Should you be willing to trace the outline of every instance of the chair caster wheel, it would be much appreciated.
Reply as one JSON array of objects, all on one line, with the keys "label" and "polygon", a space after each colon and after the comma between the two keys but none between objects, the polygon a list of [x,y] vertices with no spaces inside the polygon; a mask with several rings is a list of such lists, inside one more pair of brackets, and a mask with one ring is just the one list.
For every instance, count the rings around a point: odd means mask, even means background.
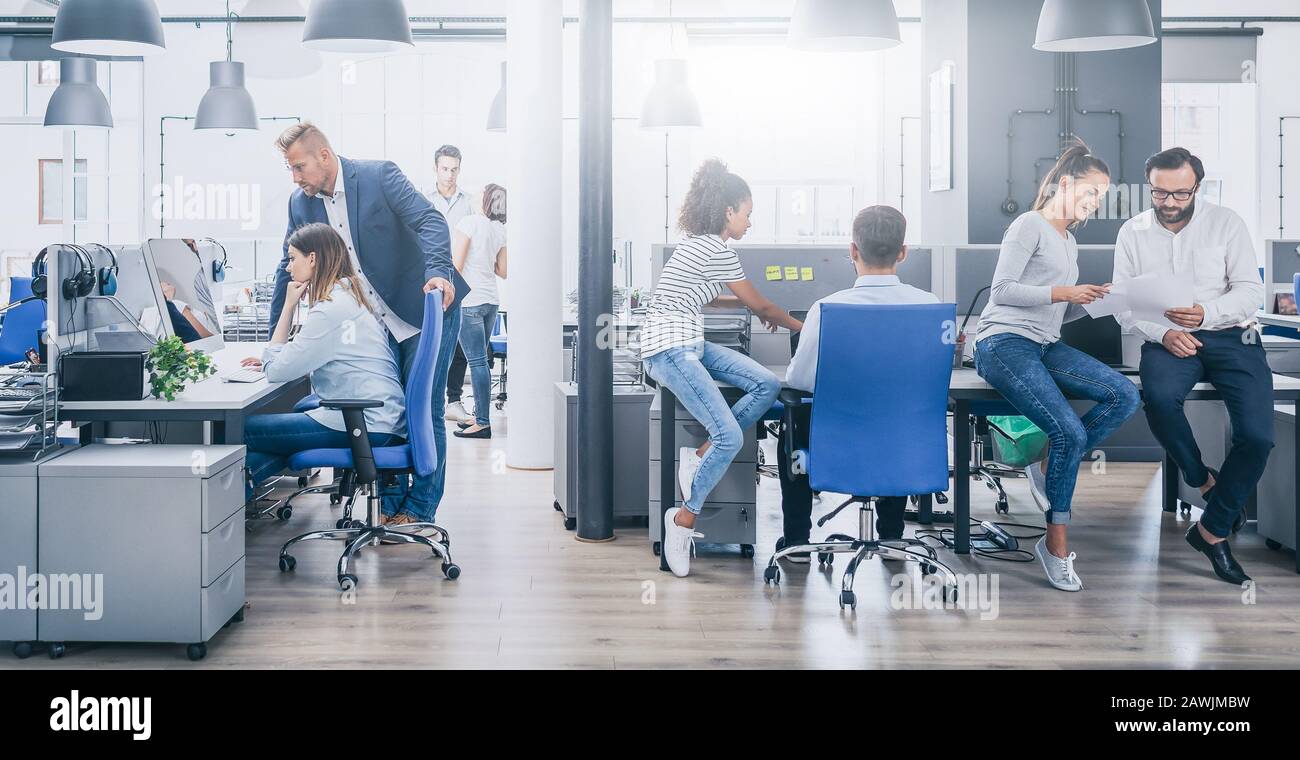
[{"label": "chair caster wheel", "polygon": [[342,503],[342,496],[339,494],[331,494],[329,498],[329,502],[331,506],[336,506]]},{"label": "chair caster wheel", "polygon": [[338,577],[338,580],[340,588],[343,592],[349,592],[354,590],[358,583],[358,579],[355,575],[349,574],[343,574]]},{"label": "chair caster wheel", "polygon": [[349,521],[344,519],[339,519],[335,524],[337,530],[345,530],[348,526]]},{"label": "chair caster wheel", "polygon": [[927,562],[921,562],[920,567],[922,576],[924,577],[936,574],[938,571],[937,567]]},{"label": "chair caster wheel", "polygon": [[192,644],[187,646],[187,656],[190,661],[195,662],[202,660],[207,656],[207,648],[206,644],[198,643],[200,644]]},{"label": "chair caster wheel", "polygon": [[276,518],[283,522],[290,520],[293,514],[293,509],[288,506],[283,506],[276,510]]},{"label": "chair caster wheel", "polygon": [[461,572],[461,568],[457,565],[453,563],[444,563],[442,566],[442,570],[447,579],[453,581],[459,579]]},{"label": "chair caster wheel", "polygon": [[567,531],[575,531],[576,529],[577,522],[576,518],[564,518],[564,526]]},{"label": "chair caster wheel", "polygon": [[854,592],[850,591],[841,591],[839,603],[841,609],[847,608],[852,610],[856,610],[856,596]]},{"label": "chair caster wheel", "polygon": [[769,565],[764,571],[764,578],[765,584],[780,585],[781,574],[779,568],[775,566]]},{"label": "chair caster wheel", "polygon": [[306,488],[309,484],[310,478],[304,476],[300,476],[297,480],[298,488]]},{"label": "chair caster wheel", "polygon": [[657,557],[661,555],[661,549],[662,547],[661,542],[654,542],[652,545],[652,550],[653,554]]},{"label": "chair caster wheel", "polygon": [[16,658],[21,659],[27,659],[33,654],[33,645],[29,642],[18,642],[13,645],[13,653]]},{"label": "chair caster wheel", "polygon": [[1274,551],[1279,551],[1283,548],[1281,543],[1275,540],[1271,539],[1266,539],[1265,544],[1268,549]]},{"label": "chair caster wheel", "polygon": [[279,570],[284,573],[291,572],[296,568],[296,558],[290,555],[284,555],[279,558]]},{"label": "chair caster wheel", "polygon": [[741,545],[740,551],[742,558],[751,559],[755,556],[755,547],[752,545]]},{"label": "chair caster wheel", "polygon": [[51,660],[56,660],[62,658],[66,653],[66,646],[62,643],[50,643],[48,649],[48,655]]},{"label": "chair caster wheel", "polygon": [[819,566],[829,567],[833,565],[834,557],[834,553],[818,553],[817,557]]},{"label": "chair caster wheel", "polygon": [[1179,509],[1181,513],[1184,517],[1190,516],[1192,508],[1192,505],[1189,503],[1179,501]]},{"label": "chair caster wheel", "polygon": [[941,505],[945,505],[949,503],[949,497],[944,493],[941,492],[934,494],[935,501]]},{"label": "chair caster wheel", "polygon": [[1007,500],[999,500],[995,507],[995,512],[998,514],[1005,515],[1009,514],[1009,504]]},{"label": "chair caster wheel", "polygon": [[944,586],[942,590],[942,600],[946,603],[956,604],[959,599],[959,592],[956,586]]},{"label": "chair caster wheel", "polygon": [[558,501],[553,501],[553,507],[556,512],[563,513],[563,509]]}]

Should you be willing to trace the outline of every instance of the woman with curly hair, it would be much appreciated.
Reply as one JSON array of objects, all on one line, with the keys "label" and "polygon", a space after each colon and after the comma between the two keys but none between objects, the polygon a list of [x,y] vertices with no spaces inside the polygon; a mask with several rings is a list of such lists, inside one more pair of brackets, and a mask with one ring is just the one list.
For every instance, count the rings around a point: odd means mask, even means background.
[{"label": "woman with curly hair", "polygon": [[[678,578],[688,576],[693,540],[705,537],[694,531],[696,520],[710,491],[718,484],[743,444],[743,431],[754,425],[772,406],[781,388],[779,378],[745,355],[705,341],[700,309],[707,305],[749,308],[771,331],[783,327],[799,332],[803,325],[757,292],[745,275],[737,254],[727,243],[742,239],[751,226],[752,192],[745,181],[729,171],[721,161],[709,160],[697,171],[680,213],[679,228],[689,236],[679,244],[662,271],[641,331],[641,358],[650,377],[672,390],[691,415],[708,429],[709,439],[699,449],[681,448],[677,479],[685,508],[671,508],[665,515],[662,549],[670,569]],[[741,389],[746,394],[730,408],[714,381],[720,380]],[[725,285],[734,296],[721,297]]]}]

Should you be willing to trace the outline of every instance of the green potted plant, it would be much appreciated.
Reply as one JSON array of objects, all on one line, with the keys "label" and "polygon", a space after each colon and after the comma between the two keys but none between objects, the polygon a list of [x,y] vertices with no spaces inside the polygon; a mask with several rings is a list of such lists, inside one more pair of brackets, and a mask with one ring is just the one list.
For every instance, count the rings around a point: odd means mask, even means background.
[{"label": "green potted plant", "polygon": [[210,356],[202,352],[187,350],[180,338],[170,337],[159,342],[151,349],[146,365],[153,397],[172,401],[186,388],[189,383],[201,381],[214,374],[216,369]]}]

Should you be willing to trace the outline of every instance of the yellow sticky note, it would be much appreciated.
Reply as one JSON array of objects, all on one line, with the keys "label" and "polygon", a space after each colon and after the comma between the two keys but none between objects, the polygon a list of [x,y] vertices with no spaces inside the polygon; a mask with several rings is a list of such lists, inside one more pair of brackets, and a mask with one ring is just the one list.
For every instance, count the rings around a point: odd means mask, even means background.
[{"label": "yellow sticky note", "polygon": [[783,279],[782,272],[782,268],[779,266],[769,266],[766,270],[766,277],[767,281],[780,281]]},{"label": "yellow sticky note", "polygon": [[814,269],[811,267],[802,267],[802,280],[811,282],[815,280],[814,273]]},{"label": "yellow sticky note", "polygon": [[791,281],[799,281],[800,277],[799,268],[794,266],[787,266],[785,269],[785,279]]}]

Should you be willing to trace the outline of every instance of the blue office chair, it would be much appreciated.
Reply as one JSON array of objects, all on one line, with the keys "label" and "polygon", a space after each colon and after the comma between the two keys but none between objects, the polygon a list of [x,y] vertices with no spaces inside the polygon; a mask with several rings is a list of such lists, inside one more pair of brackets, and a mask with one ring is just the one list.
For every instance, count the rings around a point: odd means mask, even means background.
[{"label": "blue office chair", "polygon": [[[29,348],[40,348],[40,333],[46,320],[47,303],[43,300],[36,300],[17,307],[5,313],[0,324],[0,364],[12,364],[26,360],[26,353]],[[33,296],[31,287],[32,279],[25,277],[13,277],[10,281],[11,292],[10,303],[18,303]]]},{"label": "blue office chair", "polygon": [[508,374],[507,370],[508,352],[507,315],[502,312],[497,315],[492,333],[489,339],[490,358],[495,362],[499,360],[501,364],[501,370],[496,385],[499,391],[495,397],[495,406],[498,411],[502,410],[507,400],[507,384]]},{"label": "blue office chair", "polygon": [[[859,564],[877,555],[920,564],[923,576],[943,574],[943,600],[956,602],[957,578],[932,549],[917,539],[883,542],[874,538],[874,503],[882,497],[901,497],[942,492],[948,487],[947,446],[947,404],[955,344],[946,339],[956,318],[954,304],[884,306],[874,305],[823,304],[815,402],[812,406],[809,448],[801,453],[813,491],[850,494],[850,498],[816,523],[820,528],[852,504],[859,504],[859,537],[833,534],[824,541],[782,548],[770,560],[764,574],[765,583],[780,584],[778,560],[795,553],[817,553],[820,566],[829,567],[835,553],[855,554],[843,574],[840,607],[856,608],[853,582]],[[810,402],[806,393],[787,390],[781,396],[790,409]]]},{"label": "blue office chair", "polygon": [[[293,538],[282,547],[279,558],[280,571],[289,572],[296,568],[296,560],[288,551],[293,545],[310,540],[342,540],[348,542],[339,560],[337,578],[341,589],[346,592],[355,588],[359,579],[348,571],[352,556],[364,546],[385,543],[421,544],[428,547],[443,560],[442,571],[449,580],[456,580],[462,571],[451,559],[450,537],[446,530],[432,523],[414,523],[398,526],[380,525],[380,485],[382,480],[414,473],[424,477],[433,473],[443,452],[437,450],[434,435],[432,408],[433,371],[442,336],[442,298],[440,290],[426,295],[424,322],[412,372],[405,389],[409,442],[398,446],[371,448],[363,410],[383,406],[380,401],[320,400],[322,408],[342,410],[351,441],[350,449],[318,449],[294,454],[289,461],[290,469],[303,470],[328,467],[353,471],[353,485],[367,494],[368,523],[337,530],[318,531]],[[438,538],[422,535],[422,531],[432,531]]]}]

